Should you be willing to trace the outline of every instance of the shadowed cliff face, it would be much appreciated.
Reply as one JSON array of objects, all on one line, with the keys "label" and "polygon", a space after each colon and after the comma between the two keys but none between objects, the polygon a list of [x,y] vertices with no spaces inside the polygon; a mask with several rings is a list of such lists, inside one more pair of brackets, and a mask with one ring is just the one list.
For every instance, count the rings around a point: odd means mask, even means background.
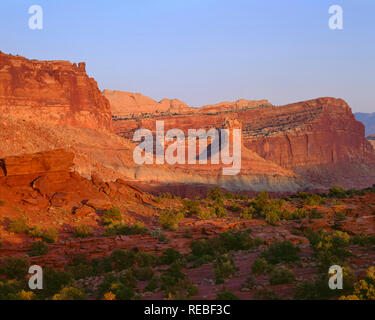
[{"label": "shadowed cliff face", "polygon": [[96,81],[86,75],[85,63],[73,64],[67,61],[44,61],[30,60],[17,56],[7,55],[0,52],[0,98],[1,112],[23,120],[27,120],[86,128],[92,128],[112,131],[111,114],[109,103],[99,90]]}]

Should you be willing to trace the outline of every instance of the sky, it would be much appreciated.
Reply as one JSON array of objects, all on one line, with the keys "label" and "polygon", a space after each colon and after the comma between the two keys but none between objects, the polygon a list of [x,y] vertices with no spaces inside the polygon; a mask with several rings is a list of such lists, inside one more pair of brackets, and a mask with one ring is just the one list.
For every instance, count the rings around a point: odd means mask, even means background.
[{"label": "sky", "polygon": [[[96,79],[100,88],[142,93],[156,100],[164,98],[178,98],[193,107],[240,99],[267,99],[275,105],[279,105],[326,96],[338,97],[346,100],[355,112],[375,112],[375,0],[156,0],[1,0],[0,5],[0,51],[41,60],[69,60],[73,62],[86,61],[88,74]],[[43,10],[43,30],[31,30],[27,22],[31,16],[28,12],[30,5],[40,5]],[[343,8],[343,30],[331,30],[327,24],[331,16],[328,11],[329,7],[336,4]]]}]

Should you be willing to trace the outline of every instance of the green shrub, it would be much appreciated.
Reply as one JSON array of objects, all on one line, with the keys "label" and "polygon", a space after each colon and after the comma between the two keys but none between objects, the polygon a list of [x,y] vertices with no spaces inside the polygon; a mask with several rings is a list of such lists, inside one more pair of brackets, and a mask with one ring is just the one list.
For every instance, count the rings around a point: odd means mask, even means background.
[{"label": "green shrub", "polygon": [[182,258],[182,255],[177,251],[172,248],[167,248],[159,258],[158,264],[161,265],[170,265],[175,262]]},{"label": "green shrub", "polygon": [[256,285],[256,283],[254,279],[250,274],[246,279],[245,281],[241,286],[242,289],[253,289]]},{"label": "green shrub", "polygon": [[332,198],[345,198],[347,196],[346,191],[345,189],[339,186],[333,186],[329,191],[328,196]]},{"label": "green shrub", "polygon": [[93,235],[94,231],[92,227],[85,224],[83,224],[81,225],[76,227],[73,232],[73,235],[78,238],[84,238],[89,237]]},{"label": "green shrub", "polygon": [[220,292],[217,293],[216,300],[240,300],[232,291],[225,289],[227,288],[222,288]]},{"label": "green shrub", "polygon": [[61,290],[60,293],[54,295],[52,299],[55,300],[85,300],[85,296],[84,292],[77,288],[73,287],[66,287]]},{"label": "green shrub", "polygon": [[137,222],[132,225],[128,225],[121,222],[113,222],[110,224],[105,226],[105,235],[107,236],[122,235],[131,235],[140,234],[145,235],[148,233],[148,229],[145,227],[143,223],[139,222]]},{"label": "green shrub", "polygon": [[153,278],[154,274],[154,272],[152,268],[150,267],[139,267],[133,269],[133,273],[136,279],[141,281],[145,281],[150,280]]},{"label": "green shrub", "polygon": [[241,218],[244,219],[250,220],[254,218],[253,217],[255,213],[255,209],[252,207],[247,207],[245,208],[244,208],[240,215]]},{"label": "green shrub", "polygon": [[0,274],[4,274],[7,278],[20,280],[25,278],[28,272],[29,264],[28,260],[20,258],[14,258],[10,257],[5,259],[4,263],[1,265],[0,270]]},{"label": "green shrub", "polygon": [[51,227],[44,231],[38,226],[33,227],[35,228],[31,228],[28,230],[28,234],[32,237],[41,239],[48,243],[53,243],[57,241],[58,239],[57,230],[52,227]]},{"label": "green shrub", "polygon": [[210,213],[212,217],[216,217],[220,218],[221,217],[225,217],[227,216],[227,212],[223,206],[215,204],[215,205],[210,208]]},{"label": "green shrub", "polygon": [[330,266],[335,264],[342,265],[343,259],[351,255],[351,252],[347,250],[350,243],[350,237],[347,233],[339,231],[329,232],[325,230],[321,229],[316,232],[312,230],[307,230],[306,235],[310,242],[310,244],[314,251],[314,254],[318,261],[321,272],[326,272]]},{"label": "green shrub", "polygon": [[16,233],[27,233],[28,229],[29,229],[27,225],[27,220],[24,218],[21,217],[9,223],[9,231]]},{"label": "green shrub", "polygon": [[277,268],[271,273],[270,278],[269,280],[271,285],[286,284],[288,284],[294,282],[296,277],[295,276],[294,272],[285,268]]},{"label": "green shrub", "polygon": [[234,204],[231,204],[228,208],[229,211],[234,212],[240,212],[242,210],[240,206],[236,203],[232,203]]},{"label": "green shrub", "polygon": [[45,299],[51,297],[56,294],[65,287],[72,285],[74,280],[73,276],[71,273],[59,270],[54,270],[51,268],[47,267],[43,269],[43,290],[38,290],[37,294],[40,299]]},{"label": "green shrub", "polygon": [[261,258],[257,258],[253,263],[251,267],[251,269],[252,273],[257,275],[262,274],[263,274],[267,271],[268,267],[267,261],[266,260]]},{"label": "green shrub", "polygon": [[194,215],[199,215],[202,211],[202,209],[200,205],[200,201],[198,200],[193,200],[185,199],[182,201],[183,205],[183,211],[185,216],[190,217]]},{"label": "green shrub", "polygon": [[21,281],[9,280],[4,281],[0,280],[0,300],[15,300],[18,292],[21,290],[22,286]]},{"label": "green shrub", "polygon": [[168,211],[164,211],[159,217],[159,224],[164,228],[170,230],[176,230],[178,227],[180,221],[184,218],[184,214],[181,212]]},{"label": "green shrub", "polygon": [[213,265],[214,274],[216,281],[216,283],[223,283],[225,279],[229,278],[230,277],[236,273],[238,269],[236,267],[233,259],[230,255],[226,254],[219,256],[215,261]]},{"label": "green shrub", "polygon": [[107,225],[112,223],[115,222],[121,222],[123,218],[119,208],[115,207],[113,207],[110,209],[105,210],[102,216],[102,219],[103,223]]},{"label": "green shrub", "polygon": [[134,251],[120,250],[114,250],[110,256],[110,260],[112,265],[112,269],[118,271],[120,271],[129,268],[135,264],[136,259],[136,255]]},{"label": "green shrub", "polygon": [[219,188],[214,188],[208,191],[207,197],[208,199],[213,201],[217,204],[221,206],[222,206],[224,201],[224,197],[221,189]]},{"label": "green shrub", "polygon": [[45,243],[40,241],[37,241],[32,243],[30,250],[28,254],[30,256],[41,256],[47,254],[49,250],[49,246]]},{"label": "green shrub", "polygon": [[374,235],[370,236],[365,234],[359,234],[361,235],[356,235],[351,239],[351,243],[360,246],[375,246],[375,237]]},{"label": "green shrub", "polygon": [[281,262],[294,262],[298,260],[299,260],[299,258],[298,254],[301,250],[299,248],[294,246],[291,242],[287,241],[283,241],[277,240],[271,244],[269,248],[265,250],[262,254],[262,257],[266,259],[268,263],[275,264],[277,264]]}]

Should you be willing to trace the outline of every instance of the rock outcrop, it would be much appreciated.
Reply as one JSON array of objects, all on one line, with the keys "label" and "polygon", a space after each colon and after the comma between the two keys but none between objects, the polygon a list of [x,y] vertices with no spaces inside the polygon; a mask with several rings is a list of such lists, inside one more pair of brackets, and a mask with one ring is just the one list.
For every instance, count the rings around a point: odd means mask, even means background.
[{"label": "rock outcrop", "polygon": [[[274,106],[263,103],[258,106],[228,109],[211,113],[202,113],[193,117],[189,114],[171,115],[156,115],[146,118],[129,119],[125,121],[119,120],[114,123],[115,131],[124,137],[131,139],[134,131],[139,128],[144,128],[155,131],[155,120],[164,120],[165,131],[174,128],[179,128],[187,134],[187,130],[193,128],[220,128],[227,119],[234,119],[240,122],[243,130],[243,141],[245,156],[249,157],[254,160],[263,160],[262,168],[266,173],[271,163],[281,168],[291,170],[304,179],[306,186],[310,184],[319,187],[327,187],[339,183],[347,187],[361,187],[371,185],[375,180],[375,160],[373,147],[365,137],[364,125],[356,120],[350,108],[342,99],[328,98],[317,99],[283,106]],[[253,166],[242,165],[242,175],[249,169],[253,172]]]},{"label": "rock outcrop", "polygon": [[0,51],[0,112],[28,121],[33,121],[86,128],[92,128],[112,131],[111,113],[109,103],[99,90],[96,81],[88,76],[85,69],[85,63],[73,64],[67,61],[45,61],[29,60],[23,57],[4,54]]},{"label": "rock outcrop", "polygon": [[110,102],[112,113],[115,120],[122,119],[151,117],[163,115],[179,115],[183,114],[187,115],[202,114],[212,114],[236,111],[243,109],[258,107],[262,105],[267,106],[272,105],[266,100],[251,100],[241,99],[234,102],[222,102],[217,104],[204,106],[200,108],[191,107],[177,99],[163,99],[159,102],[152,99],[139,93],[134,93],[118,91],[104,90],[103,94]]}]

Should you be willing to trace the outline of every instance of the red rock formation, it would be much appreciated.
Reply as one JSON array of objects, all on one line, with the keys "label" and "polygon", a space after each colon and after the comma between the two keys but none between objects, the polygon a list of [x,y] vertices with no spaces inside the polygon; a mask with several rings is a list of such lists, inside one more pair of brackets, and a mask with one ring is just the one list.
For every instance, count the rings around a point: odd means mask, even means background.
[{"label": "red rock formation", "polygon": [[[247,155],[254,159],[255,155],[269,163],[263,163],[263,169],[267,172],[267,166],[272,163],[283,168],[293,170],[313,185],[327,187],[339,183],[347,187],[361,187],[370,185],[375,182],[375,162],[374,149],[365,137],[363,124],[356,121],[349,106],[342,99],[326,98],[317,99],[279,107],[264,105],[257,107],[219,111],[210,114],[202,113],[194,117],[188,114],[169,116],[154,116],[147,118],[140,117],[134,120],[116,121],[114,125],[117,133],[127,138],[131,138],[134,131],[139,128],[147,128],[155,131],[155,120],[163,120],[165,124],[165,131],[174,128],[182,129],[186,133],[189,128],[203,128],[208,129],[212,127],[220,128],[227,119],[235,119],[241,123],[243,130],[243,142]],[[248,168],[245,162],[242,168],[244,173]]]},{"label": "red rock formation", "polygon": [[115,119],[120,119],[137,117],[146,115],[159,115],[162,113],[169,115],[184,114],[212,114],[220,112],[237,111],[243,109],[253,108],[262,105],[272,105],[266,100],[252,101],[244,99],[238,100],[235,102],[223,102],[213,105],[209,105],[198,108],[190,107],[184,103],[176,99],[164,99],[158,102],[150,98],[139,93],[135,93],[108,90],[104,90],[103,94],[110,102],[112,113]]},{"label": "red rock formation", "polygon": [[85,68],[85,63],[73,64],[67,61],[45,61],[29,60],[23,57],[8,55],[0,52],[0,113],[7,114],[20,119],[86,128],[91,128],[107,130],[112,130],[110,105],[107,100],[101,93],[94,79],[88,77]]}]

